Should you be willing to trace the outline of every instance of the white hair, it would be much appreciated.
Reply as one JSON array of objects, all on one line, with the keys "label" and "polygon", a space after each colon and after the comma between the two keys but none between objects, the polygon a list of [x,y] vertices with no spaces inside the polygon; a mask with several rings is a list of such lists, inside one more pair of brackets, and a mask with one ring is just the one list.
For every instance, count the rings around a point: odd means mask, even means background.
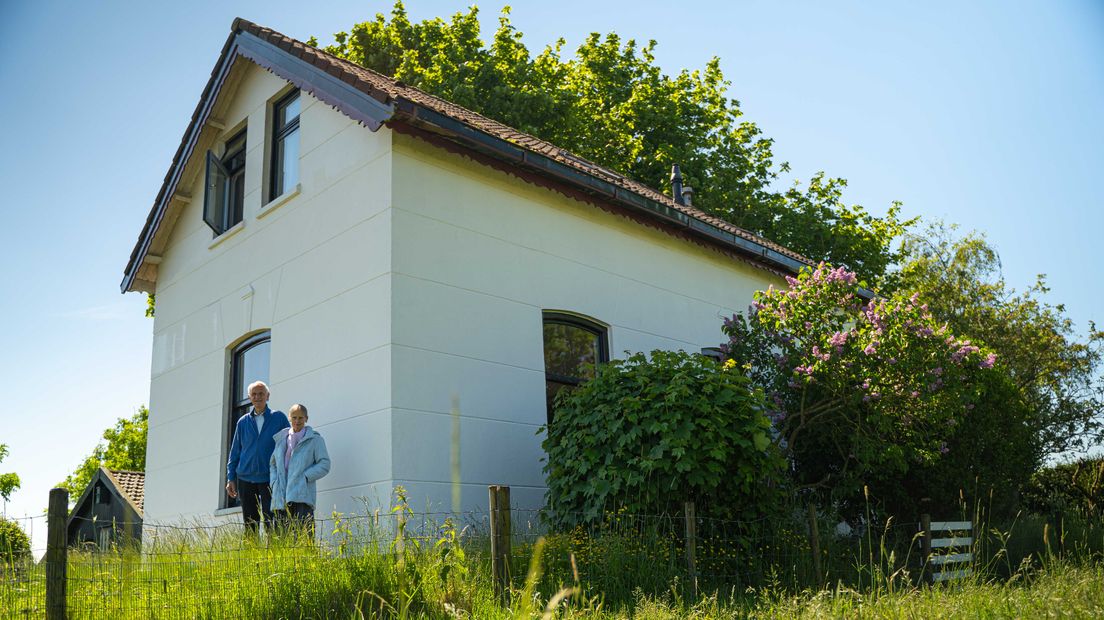
[{"label": "white hair", "polygon": [[263,387],[266,393],[270,393],[269,388],[265,382],[259,380],[249,384],[247,389],[247,393],[251,392],[255,386],[259,386]]}]

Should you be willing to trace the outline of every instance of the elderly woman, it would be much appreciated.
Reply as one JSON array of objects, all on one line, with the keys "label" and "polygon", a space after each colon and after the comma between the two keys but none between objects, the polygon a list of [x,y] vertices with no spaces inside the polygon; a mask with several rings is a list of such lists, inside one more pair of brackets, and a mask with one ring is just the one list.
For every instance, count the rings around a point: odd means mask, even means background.
[{"label": "elderly woman", "polygon": [[314,509],[316,499],[316,481],[326,475],[330,468],[330,461],[324,440],[314,429],[307,425],[308,415],[307,408],[301,404],[295,404],[287,411],[291,427],[282,430],[274,436],[275,447],[270,460],[270,475],[272,498],[272,509],[283,529],[292,528],[308,532],[313,539]]}]

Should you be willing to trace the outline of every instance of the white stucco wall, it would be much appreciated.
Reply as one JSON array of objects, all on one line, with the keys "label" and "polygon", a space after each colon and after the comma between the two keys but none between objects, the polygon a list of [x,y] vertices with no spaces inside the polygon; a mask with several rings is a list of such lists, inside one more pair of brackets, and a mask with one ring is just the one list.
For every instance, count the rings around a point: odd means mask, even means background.
[{"label": "white stucco wall", "polygon": [[220,140],[248,125],[244,224],[212,248],[212,232],[202,221],[203,174],[186,191],[195,197],[178,219],[159,269],[153,353],[145,509],[147,522],[209,517],[219,505],[225,458],[223,437],[229,406],[229,351],[249,334],[271,329],[270,381],[273,407],[285,410],[297,400],[309,404],[312,424],[325,435],[331,451],[341,456],[341,466],[319,484],[319,511],[354,510],[360,504],[351,498],[390,490],[390,376],[391,132],[371,132],[307,94],[302,93],[300,193],[276,208],[261,212],[270,103],[288,84],[249,63],[223,115],[227,128]]},{"label": "white stucco wall", "polygon": [[488,484],[510,484],[515,505],[537,507],[544,497],[539,428],[545,421],[542,310],[560,310],[582,314],[609,325],[611,355],[662,348],[694,351],[720,343],[721,318],[748,307],[754,291],[779,281],[764,271],[383,128],[375,133],[302,93],[300,193],[275,208],[262,206],[270,103],[285,92],[286,82],[250,64],[239,84],[225,93],[223,140],[248,124],[244,226],[215,244],[202,218],[203,174],[183,190],[195,197],[178,218],[158,271],[145,508],[147,523],[211,518],[220,502],[231,348],[250,334],[270,329],[272,407],[285,410],[296,401],[309,405],[312,425],[325,436],[333,461],[332,473],[319,482],[318,513],[364,511],[364,503],[384,505],[394,484],[406,485],[415,511],[451,508],[451,407],[455,396],[461,412],[462,509],[486,508]]},{"label": "white stucco wall", "polygon": [[538,507],[543,499],[542,451],[537,430],[546,421],[542,310],[563,310],[586,315],[609,326],[610,356],[660,349],[695,351],[720,344],[722,318],[749,307],[754,292],[781,280],[764,271],[409,138],[397,134],[393,149],[392,402],[392,468],[396,483],[407,486],[414,507],[450,508],[451,402],[458,397],[461,414],[461,468],[463,509],[486,508],[488,484],[510,484],[515,504]]}]

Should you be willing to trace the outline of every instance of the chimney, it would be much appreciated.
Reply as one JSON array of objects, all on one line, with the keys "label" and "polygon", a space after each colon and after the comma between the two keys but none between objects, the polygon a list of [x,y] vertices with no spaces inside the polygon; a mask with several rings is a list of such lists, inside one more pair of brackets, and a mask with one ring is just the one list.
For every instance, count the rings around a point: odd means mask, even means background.
[{"label": "chimney", "polygon": [[694,190],[689,186],[684,186],[682,189],[682,203],[688,206],[692,206],[692,197]]},{"label": "chimney", "polygon": [[684,201],[681,172],[680,174],[679,164],[673,164],[671,175],[672,197],[677,204],[685,204]]}]

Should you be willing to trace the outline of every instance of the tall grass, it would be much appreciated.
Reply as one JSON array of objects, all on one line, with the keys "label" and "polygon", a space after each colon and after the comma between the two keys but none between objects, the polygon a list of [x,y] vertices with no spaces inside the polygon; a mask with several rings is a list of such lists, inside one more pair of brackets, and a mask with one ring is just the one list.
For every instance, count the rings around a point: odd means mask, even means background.
[{"label": "tall grass", "polygon": [[[145,548],[99,553],[73,551],[69,554],[69,618],[560,618],[919,617],[987,616],[1028,617],[1040,614],[1082,616],[1104,613],[1104,526],[1071,518],[1052,523],[1036,517],[1023,517],[1003,529],[986,526],[979,532],[974,576],[960,582],[934,588],[917,584],[920,561],[915,555],[915,525],[889,522],[851,537],[832,536],[826,519],[823,552],[829,587],[818,591],[802,521],[760,523],[700,522],[698,547],[701,599],[691,599],[678,520],[662,516],[612,515],[597,528],[545,533],[536,519],[514,518],[513,590],[508,607],[497,604],[491,580],[485,534],[474,517],[466,523],[415,516],[401,501],[393,513],[331,519],[319,527],[323,543],[304,535],[259,542],[243,541],[239,531],[223,528],[182,528],[147,536]],[[44,567],[26,565],[0,570],[0,618],[44,617]]]}]

